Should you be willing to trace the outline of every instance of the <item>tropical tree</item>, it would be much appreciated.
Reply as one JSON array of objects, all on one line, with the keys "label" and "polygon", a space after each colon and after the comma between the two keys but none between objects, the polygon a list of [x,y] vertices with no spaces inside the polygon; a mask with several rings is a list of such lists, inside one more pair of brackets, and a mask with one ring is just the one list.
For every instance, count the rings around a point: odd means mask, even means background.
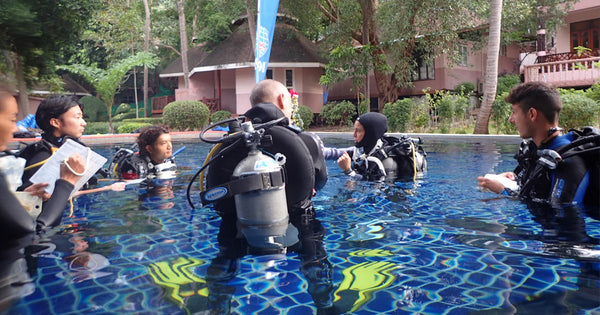
[{"label": "tropical tree", "polygon": [[112,107],[114,103],[114,97],[122,83],[125,76],[131,69],[137,66],[142,66],[155,67],[159,60],[155,55],[144,52],[140,52],[116,63],[111,66],[107,69],[101,69],[96,67],[79,64],[59,66],[60,68],[71,72],[80,75],[92,84],[96,90],[97,96],[106,104],[109,116],[109,129],[111,133],[113,132],[112,119]]},{"label": "tropical tree", "polygon": [[[283,0],[287,8],[295,8],[304,17],[311,8],[317,8],[321,13],[321,18],[312,19],[314,27],[308,30],[320,32],[316,36],[331,53],[324,82],[328,84],[356,76],[348,65],[347,53],[340,55],[333,49],[356,49],[356,54],[365,54],[362,60],[370,60],[360,72],[373,71],[376,82],[380,105],[396,100],[403,87],[411,86],[413,81],[418,78],[418,69],[427,66],[433,66],[434,59],[444,54],[451,60],[457,60],[458,54],[459,39],[466,39],[475,43],[484,42],[485,30],[481,27],[489,17],[490,2],[481,0],[414,0],[410,1],[392,0],[357,0],[353,1],[333,0]],[[505,42],[518,40],[534,36],[541,6],[547,26],[554,25],[566,14],[566,9],[576,0],[524,0],[514,2],[502,12],[506,25],[502,25],[503,29],[502,34]]]},{"label": "tropical tree", "polygon": [[498,78],[498,65],[500,42],[502,0],[491,0],[491,12],[489,20],[489,32],[487,53],[486,72],[485,72],[483,101],[477,117],[476,124],[474,131],[475,134],[488,134],[489,132],[488,128],[492,107],[494,103]]},{"label": "tropical tree", "polygon": [[185,13],[185,0],[177,0],[176,3],[178,15],[180,36],[181,49],[182,69],[184,81],[184,88],[187,90],[189,87],[189,80],[188,51],[188,42],[186,26]]},{"label": "tropical tree", "polygon": [[0,62],[5,64],[3,68],[14,73],[14,78],[8,78],[18,81],[20,112],[27,114],[29,110],[27,87],[41,78],[54,75],[54,65],[65,62],[63,59],[64,53],[70,46],[79,41],[79,37],[88,20],[97,6],[98,0],[58,0],[54,1],[34,0],[3,0],[0,6],[0,52],[3,52],[4,58]]}]

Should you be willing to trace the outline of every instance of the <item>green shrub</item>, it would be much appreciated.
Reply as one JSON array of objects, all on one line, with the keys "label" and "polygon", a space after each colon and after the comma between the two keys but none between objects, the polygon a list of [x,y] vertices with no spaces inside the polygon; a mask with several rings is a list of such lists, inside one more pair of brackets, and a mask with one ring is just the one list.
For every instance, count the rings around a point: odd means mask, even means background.
[{"label": "green shrub", "polygon": [[[122,103],[117,107],[116,111],[116,115],[117,115],[130,112],[132,108],[131,108],[129,104],[123,103]],[[135,115],[134,116],[135,118]]]},{"label": "green shrub", "polygon": [[303,123],[303,129],[305,130],[312,124],[314,116],[313,111],[307,106],[303,105],[299,105],[298,108],[298,112]]},{"label": "green shrub", "polygon": [[466,95],[471,95],[475,89],[475,84],[471,82],[463,82],[454,87],[454,91],[458,94],[468,96]]},{"label": "green shrub", "polygon": [[109,133],[109,126],[108,122],[88,122],[85,128],[84,134],[94,135],[95,134],[105,134]]},{"label": "green shrub", "polygon": [[460,119],[465,119],[466,114],[469,107],[469,100],[467,96],[461,95],[455,95],[454,98],[454,117]]},{"label": "green shrub", "polygon": [[596,83],[586,90],[585,91],[585,95],[589,98],[597,102],[600,102],[600,83]]},{"label": "green shrub", "polygon": [[394,132],[406,132],[410,125],[410,121],[412,116],[413,108],[415,105],[414,100],[410,98],[403,98],[405,99],[400,99],[393,103],[389,103],[385,104],[382,113],[387,117],[388,121],[388,127],[389,131]]},{"label": "green shrub", "polygon": [[83,106],[83,111],[86,121],[91,122],[106,121],[108,120],[108,116],[106,104],[96,97],[92,96],[83,96],[79,101]]},{"label": "green shrub", "polygon": [[563,106],[559,118],[559,125],[567,130],[573,128],[580,128],[584,126],[597,126],[598,122],[598,115],[600,112],[600,104],[597,102],[579,93],[567,93],[561,95],[561,98]]},{"label": "green shrub", "polygon": [[501,94],[497,96],[492,106],[491,116],[491,120],[495,122],[496,128],[496,133],[510,134],[514,134],[516,131],[514,125],[509,122],[509,118],[511,114],[512,110],[512,105],[504,101],[509,92],[506,91]]},{"label": "green shrub", "polygon": [[112,117],[113,122],[117,122],[121,121],[125,119],[131,119],[136,117],[135,111],[130,111],[132,112],[127,112],[118,114]]},{"label": "green shrub", "polygon": [[506,92],[507,93],[515,86],[521,83],[521,80],[519,75],[515,74],[510,74],[512,75],[507,75],[498,77],[496,95],[500,95]]},{"label": "green shrub", "polygon": [[146,117],[140,116],[140,118],[133,118],[123,119],[122,122],[125,123],[133,122],[138,123],[148,123],[154,125],[163,124],[163,118],[161,117]]},{"label": "green shrub", "polygon": [[[109,123],[107,122],[89,122],[85,128],[84,134],[88,135],[103,134],[108,134],[109,132]],[[114,130],[118,130],[118,129],[121,124],[117,122],[113,122],[113,128]]]},{"label": "green shrub", "polygon": [[146,126],[150,126],[153,124],[146,123],[132,122],[128,122],[120,125],[117,130],[118,130],[118,133],[130,133],[135,130],[139,129]]},{"label": "green shrub", "polygon": [[356,110],[356,106],[352,103],[348,101],[344,101],[337,103],[330,103],[325,105],[321,115],[325,121],[329,125],[352,126],[353,122],[352,119],[357,115]]},{"label": "green shrub", "polygon": [[208,123],[210,112],[208,108],[204,103],[197,101],[176,101],[168,104],[163,111],[163,122],[173,129],[190,130],[199,129],[207,125]]},{"label": "green shrub", "polygon": [[230,112],[226,110],[219,110],[211,114],[210,119],[211,123],[215,123],[229,118],[232,116],[231,112]]}]

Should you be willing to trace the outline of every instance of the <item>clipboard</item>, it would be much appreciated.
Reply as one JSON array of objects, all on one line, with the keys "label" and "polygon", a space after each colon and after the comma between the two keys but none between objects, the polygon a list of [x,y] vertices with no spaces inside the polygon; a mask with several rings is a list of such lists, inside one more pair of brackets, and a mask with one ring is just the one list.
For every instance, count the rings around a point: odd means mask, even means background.
[{"label": "clipboard", "polygon": [[45,191],[51,194],[53,192],[56,180],[60,179],[60,163],[70,156],[74,153],[78,153],[86,162],[86,168],[84,173],[76,183],[75,182],[74,188],[70,195],[71,198],[74,193],[81,189],[82,186],[106,163],[107,159],[92,150],[88,147],[82,145],[71,139],[68,139],[38,170],[29,180],[33,183],[49,183],[45,190]]}]

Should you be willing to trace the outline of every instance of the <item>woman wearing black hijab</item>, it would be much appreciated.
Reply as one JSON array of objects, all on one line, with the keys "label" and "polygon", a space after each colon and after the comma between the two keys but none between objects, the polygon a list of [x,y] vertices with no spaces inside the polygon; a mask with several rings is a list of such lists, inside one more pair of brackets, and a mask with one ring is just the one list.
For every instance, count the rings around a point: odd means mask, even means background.
[{"label": "woman wearing black hijab", "polygon": [[346,174],[354,176],[358,174],[367,180],[377,180],[412,178],[417,174],[424,171],[426,167],[425,154],[422,149],[409,138],[404,136],[400,138],[385,136],[387,129],[387,116],[374,112],[369,112],[358,117],[354,124],[354,131],[353,135],[355,144],[354,152],[345,153],[337,159],[337,163]]}]

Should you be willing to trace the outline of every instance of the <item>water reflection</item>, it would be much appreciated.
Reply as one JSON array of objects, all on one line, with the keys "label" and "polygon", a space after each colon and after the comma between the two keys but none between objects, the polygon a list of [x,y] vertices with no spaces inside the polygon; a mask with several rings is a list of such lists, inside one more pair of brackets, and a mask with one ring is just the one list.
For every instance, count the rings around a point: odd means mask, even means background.
[{"label": "water reflection", "polygon": [[[333,308],[333,295],[332,268],[323,245],[324,229],[319,220],[315,218],[313,213],[291,216],[288,225],[279,231],[271,229],[269,233],[252,228],[245,227],[233,216],[223,218],[217,236],[219,251],[209,264],[204,279],[192,270],[204,264],[203,260],[181,257],[167,266],[164,262],[151,265],[150,272],[156,283],[167,289],[169,297],[191,313],[200,312],[207,312],[211,314],[227,314],[231,312],[231,305],[236,286],[232,281],[240,271],[241,260],[246,256],[254,257],[262,275],[258,281],[266,281],[265,286],[271,286],[275,278],[284,275],[278,268],[287,264],[288,253],[296,253],[300,261],[300,270],[308,284],[308,291],[320,313]],[[170,277],[163,277],[167,273],[174,274]]]}]

